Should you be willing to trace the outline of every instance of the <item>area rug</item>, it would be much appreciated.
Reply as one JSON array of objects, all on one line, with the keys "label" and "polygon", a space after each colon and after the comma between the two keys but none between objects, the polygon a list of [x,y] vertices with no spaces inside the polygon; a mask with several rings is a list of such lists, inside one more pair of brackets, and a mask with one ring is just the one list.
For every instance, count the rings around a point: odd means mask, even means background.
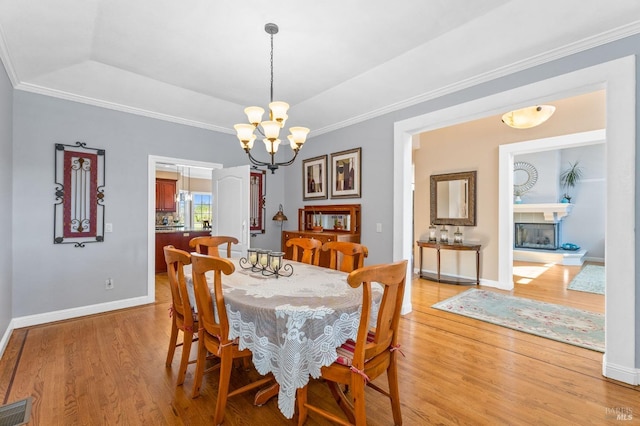
[{"label": "area rug", "polygon": [[604,294],[605,286],[605,267],[598,265],[586,265],[574,278],[569,285],[567,289],[600,294]]},{"label": "area rug", "polygon": [[470,289],[453,297],[437,303],[431,307],[441,310],[446,311],[550,339],[597,351],[604,352],[604,315],[558,305],[526,299],[485,290]]}]

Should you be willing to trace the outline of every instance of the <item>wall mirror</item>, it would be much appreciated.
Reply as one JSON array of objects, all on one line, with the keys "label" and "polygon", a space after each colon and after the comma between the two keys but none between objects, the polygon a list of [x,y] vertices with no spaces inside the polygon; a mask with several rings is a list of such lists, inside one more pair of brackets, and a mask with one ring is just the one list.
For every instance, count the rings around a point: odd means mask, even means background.
[{"label": "wall mirror", "polygon": [[476,226],[476,220],[475,206],[476,202],[476,171],[465,172],[434,175],[430,176],[430,213],[431,223],[438,225],[467,226]]}]

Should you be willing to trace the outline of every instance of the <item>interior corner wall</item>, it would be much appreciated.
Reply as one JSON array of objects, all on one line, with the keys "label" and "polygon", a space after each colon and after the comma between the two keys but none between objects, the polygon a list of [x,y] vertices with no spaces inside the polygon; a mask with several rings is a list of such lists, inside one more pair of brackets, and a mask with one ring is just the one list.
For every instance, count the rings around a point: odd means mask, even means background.
[{"label": "interior corner wall", "polygon": [[[289,221],[284,225],[286,230],[296,230],[298,226],[296,215],[297,209],[307,205],[348,204],[361,204],[361,243],[368,247],[369,255],[365,263],[369,265],[392,261],[393,229],[392,193],[393,183],[393,131],[392,118],[386,116],[381,120],[372,120],[313,137],[306,142],[293,166],[284,168],[284,188],[286,211]],[[330,189],[327,200],[302,201],[302,160],[323,155],[328,155],[328,171],[331,172],[331,154],[359,147],[363,148],[361,154],[361,198],[331,198]],[[381,232],[378,232],[377,224],[380,224]]]},{"label": "interior corner wall", "polygon": [[3,152],[0,156],[0,197],[3,201],[3,207],[0,211],[0,241],[4,242],[0,247],[0,356],[8,339],[7,333],[13,315],[12,270],[12,254],[11,245],[6,243],[12,240],[12,208],[13,204],[12,189],[13,184],[12,173],[13,111],[13,87],[0,61],[0,152]]},{"label": "interior corner wall", "polygon": [[[16,90],[14,94],[13,188],[20,188],[14,191],[13,240],[13,319],[92,306],[111,306],[129,300],[155,296],[147,295],[148,281],[148,257],[155,247],[148,247],[148,219],[150,210],[148,188],[148,155],[214,162],[228,166],[247,165],[246,155],[237,146],[237,140],[231,135]],[[82,249],[70,244],[53,244],[54,167],[54,143],[73,144],[77,141],[85,142],[88,147],[105,149],[105,220],[113,225],[113,232],[106,233],[104,242],[87,244]],[[114,290],[105,290],[105,278],[113,278]]]}]

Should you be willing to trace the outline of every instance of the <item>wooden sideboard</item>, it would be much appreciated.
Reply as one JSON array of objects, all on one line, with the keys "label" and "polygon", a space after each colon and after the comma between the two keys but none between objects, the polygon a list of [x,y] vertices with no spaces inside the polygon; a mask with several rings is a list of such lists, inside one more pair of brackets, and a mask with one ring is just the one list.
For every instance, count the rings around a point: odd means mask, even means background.
[{"label": "wooden sideboard", "polygon": [[[282,250],[285,254],[284,259],[292,259],[292,247],[286,247],[286,242],[292,238],[307,238],[316,239],[324,243],[332,241],[343,241],[360,243],[360,204],[347,204],[345,205],[328,205],[306,206],[298,210],[298,230],[288,231],[282,231]],[[329,252],[320,251],[320,256],[319,265],[325,267],[329,267]]]}]

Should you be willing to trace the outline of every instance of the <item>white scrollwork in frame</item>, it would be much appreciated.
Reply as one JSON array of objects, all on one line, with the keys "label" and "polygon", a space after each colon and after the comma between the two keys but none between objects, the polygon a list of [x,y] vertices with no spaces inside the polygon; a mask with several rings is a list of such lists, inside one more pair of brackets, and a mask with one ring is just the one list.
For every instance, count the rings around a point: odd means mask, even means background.
[{"label": "white scrollwork in frame", "polygon": [[514,162],[514,194],[521,195],[530,190],[536,183],[538,178],[538,174],[536,168],[532,164],[525,162]]}]

